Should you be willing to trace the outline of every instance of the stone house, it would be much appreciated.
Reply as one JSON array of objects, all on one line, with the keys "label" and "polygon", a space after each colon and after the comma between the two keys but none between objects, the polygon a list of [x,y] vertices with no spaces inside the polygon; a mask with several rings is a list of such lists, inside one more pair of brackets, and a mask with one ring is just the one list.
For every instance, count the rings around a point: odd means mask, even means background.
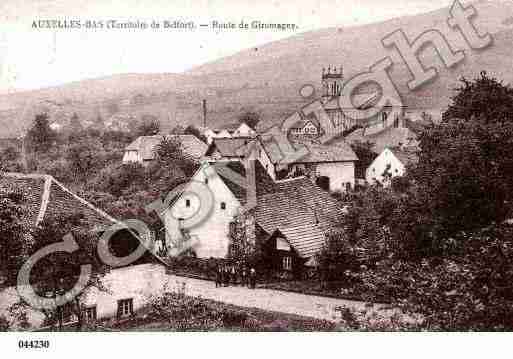
[{"label": "stone house", "polygon": [[[258,160],[254,160],[256,207],[251,210],[247,222],[248,238],[253,238],[264,254],[264,264],[268,270],[285,275],[293,275],[318,253],[324,244],[326,233],[337,225],[343,212],[343,205],[313,183],[309,178],[303,176],[274,182]],[[189,236],[195,240],[194,255],[199,258],[226,258],[231,241],[230,227],[236,217],[247,203],[248,189],[233,179],[239,176],[246,179],[247,166],[236,160],[223,162],[224,168],[218,163],[214,164],[204,163],[185,188],[175,199],[166,214],[166,245],[170,245],[185,227]],[[202,197],[195,194],[194,186],[196,191],[200,188],[208,194]],[[209,214],[202,218],[193,218],[202,211]],[[184,227],[183,223],[191,224]]]},{"label": "stone house", "polygon": [[163,139],[175,139],[180,142],[185,155],[186,155],[195,160],[201,160],[207,149],[207,145],[203,142],[193,135],[155,135],[153,136],[140,136],[125,148],[123,159],[123,163],[138,163],[145,166],[155,160],[155,152],[156,148]]}]

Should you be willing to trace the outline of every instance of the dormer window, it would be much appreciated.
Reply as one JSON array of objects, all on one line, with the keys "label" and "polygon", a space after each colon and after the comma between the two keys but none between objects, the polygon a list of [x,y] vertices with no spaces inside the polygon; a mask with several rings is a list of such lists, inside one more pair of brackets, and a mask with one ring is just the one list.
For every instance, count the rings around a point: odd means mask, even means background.
[{"label": "dormer window", "polygon": [[190,199],[186,199],[185,203],[186,207],[190,207],[191,204]]}]

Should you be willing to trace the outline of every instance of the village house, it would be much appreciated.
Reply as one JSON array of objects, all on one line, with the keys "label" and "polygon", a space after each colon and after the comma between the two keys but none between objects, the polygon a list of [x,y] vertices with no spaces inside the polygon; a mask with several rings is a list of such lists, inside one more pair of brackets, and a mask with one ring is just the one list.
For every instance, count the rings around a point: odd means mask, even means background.
[{"label": "village house", "polygon": [[410,149],[406,149],[395,147],[397,148],[385,148],[368,167],[366,171],[366,180],[368,184],[374,184],[379,183],[385,186],[389,186],[393,177],[402,176],[406,173],[407,166],[418,161],[417,151]]},{"label": "village house", "polygon": [[203,134],[206,138],[209,145],[216,139],[223,138],[252,138],[256,136],[257,132],[252,128],[244,122],[233,124],[228,124],[218,129],[203,128],[202,131]]},{"label": "village house", "polygon": [[120,223],[109,215],[74,193],[50,175],[3,172],[0,177],[0,185],[14,190],[18,190],[22,192],[25,199],[24,205],[27,210],[27,218],[24,219],[31,225],[37,225],[47,218],[75,213],[81,214],[84,218],[88,228],[96,233],[105,230],[108,226]]},{"label": "village house", "polygon": [[240,137],[255,137],[258,133],[252,128],[244,122],[241,122],[239,126],[233,131],[232,136],[233,137],[235,138]]},{"label": "village house", "polygon": [[355,187],[355,164],[358,159],[351,147],[344,142],[339,142],[331,144],[321,144],[317,142],[304,140],[300,142],[294,142],[294,146],[298,148],[303,145],[306,149],[306,155],[291,162],[283,163],[283,155],[277,143],[273,141],[266,142],[259,139],[241,138],[237,139],[216,139],[209,147],[206,153],[205,159],[211,162],[220,161],[238,161],[244,159],[248,148],[255,147],[257,150],[259,162],[273,180],[302,176],[307,176],[324,189],[328,191],[339,191],[344,192]]},{"label": "village house", "polygon": [[355,187],[355,164],[358,159],[356,155],[349,145],[343,141],[331,144],[322,144],[312,141],[294,142],[294,146],[306,146],[307,154],[291,163],[282,164],[283,155],[276,142],[263,142],[263,150],[261,154],[262,163],[272,177],[277,179],[297,176],[298,175],[305,175],[324,189],[330,191],[338,191],[345,192]]},{"label": "village house", "polygon": [[207,150],[207,145],[193,135],[155,135],[153,136],[140,136],[125,148],[125,152],[123,158],[123,163],[139,163],[145,166],[155,160],[155,150],[159,143],[161,143],[164,138],[169,139],[175,139],[181,143],[184,154],[190,156],[191,159],[200,160]]},{"label": "village house", "polygon": [[320,137],[320,126],[315,118],[305,118],[295,123],[290,129],[290,133],[294,139],[314,139]]},{"label": "village house", "polygon": [[[139,241],[128,233],[125,225],[108,214],[74,193],[50,175],[13,173],[4,172],[0,178],[0,186],[21,192],[25,201],[26,217],[22,218],[31,226],[37,226],[47,219],[74,214],[81,215],[81,227],[99,236],[107,230],[114,230],[111,243],[114,247],[120,245],[127,246],[127,240],[135,241],[128,246],[139,245]],[[88,288],[84,302],[84,313],[86,320],[91,320],[128,314],[140,308],[145,303],[140,292],[161,288],[161,284],[150,281],[149,274],[137,266],[114,269],[108,272],[102,280],[110,291],[99,291],[95,288]],[[9,316],[8,307],[21,299],[15,287],[8,287],[0,290],[0,315]],[[42,313],[34,309],[28,309],[28,315],[30,324],[37,328],[42,325],[44,317]],[[147,253],[140,260],[132,264],[139,264],[150,261],[154,257]],[[64,321],[76,321],[76,317],[68,317],[64,311],[63,317]],[[116,256],[129,255],[116,253],[116,248],[111,248]],[[139,233],[139,236],[152,236],[152,233]],[[57,243],[62,238],[55,238]]]},{"label": "village house", "polygon": [[[255,189],[257,204],[245,221],[248,238],[258,244],[263,251],[267,269],[280,275],[292,275],[302,269],[304,265],[314,263],[313,259],[324,245],[326,233],[335,228],[343,212],[343,205],[305,177],[300,177],[278,181],[274,181],[268,174],[259,161],[254,161],[255,169]],[[189,187],[203,184],[213,196],[212,207],[209,211],[210,215],[187,230],[188,235],[196,240],[194,255],[199,258],[226,258],[231,241],[230,228],[235,218],[247,202],[247,189],[236,183],[218,167],[205,162],[180,195],[175,200],[166,214],[167,243],[173,243],[172,235],[178,235],[177,218],[189,218],[194,213],[198,213],[202,203]],[[229,161],[224,163],[229,170],[245,178],[247,166],[238,161]]]},{"label": "village house", "polygon": [[394,148],[398,147],[403,148],[418,148],[418,136],[425,126],[420,123],[414,122],[405,118],[403,119],[398,119],[390,125],[387,123],[383,124],[380,132],[375,130],[369,132],[368,128],[361,128],[354,131],[345,138],[348,143],[359,142],[370,142],[374,144],[373,151],[380,154],[385,148]]}]

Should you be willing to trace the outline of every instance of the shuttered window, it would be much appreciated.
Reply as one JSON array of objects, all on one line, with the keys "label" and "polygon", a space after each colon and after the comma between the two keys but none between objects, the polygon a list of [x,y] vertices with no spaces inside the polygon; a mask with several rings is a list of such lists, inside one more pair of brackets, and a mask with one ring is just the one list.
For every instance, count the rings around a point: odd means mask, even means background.
[{"label": "shuttered window", "polygon": [[118,317],[124,317],[129,316],[133,314],[133,299],[132,298],[128,299],[118,300]]},{"label": "shuttered window", "polygon": [[84,313],[86,321],[91,322],[96,320],[97,318],[97,308],[96,306],[86,307]]},{"label": "shuttered window", "polygon": [[285,256],[282,258],[283,268],[283,269],[288,271],[292,270],[292,258],[289,256]]}]

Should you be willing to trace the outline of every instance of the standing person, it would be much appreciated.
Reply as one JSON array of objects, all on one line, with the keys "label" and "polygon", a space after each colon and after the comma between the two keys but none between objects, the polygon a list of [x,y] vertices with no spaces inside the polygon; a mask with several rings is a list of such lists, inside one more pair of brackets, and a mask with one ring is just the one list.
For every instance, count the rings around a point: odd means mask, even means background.
[{"label": "standing person", "polygon": [[256,272],[254,268],[252,267],[250,270],[250,285],[251,289],[254,289],[256,285]]},{"label": "standing person", "polygon": [[222,274],[221,267],[218,265],[217,264],[216,271],[216,278],[215,280],[216,288],[221,286],[222,284]]},{"label": "standing person", "polygon": [[245,266],[242,267],[241,276],[241,284],[242,286],[246,286],[247,284],[247,271]]},{"label": "standing person", "polygon": [[229,286],[230,276],[229,270],[228,266],[224,266],[224,270],[223,268],[224,274],[223,272],[224,278],[224,286]]},{"label": "standing person", "polygon": [[234,286],[238,285],[237,284],[237,280],[236,271],[235,265],[232,265],[231,268],[231,280]]}]

